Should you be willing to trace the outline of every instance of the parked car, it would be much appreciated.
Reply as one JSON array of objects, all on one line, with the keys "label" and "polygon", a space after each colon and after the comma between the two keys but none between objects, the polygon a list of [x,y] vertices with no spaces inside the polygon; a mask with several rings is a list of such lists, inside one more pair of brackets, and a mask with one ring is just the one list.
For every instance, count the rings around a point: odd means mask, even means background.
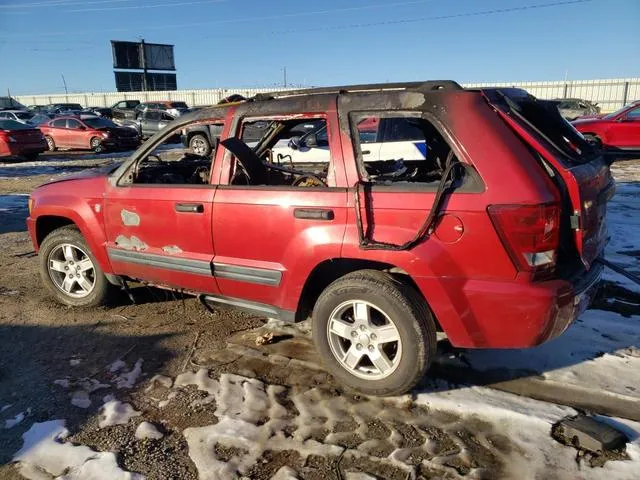
[{"label": "parked car", "polygon": [[101,117],[85,115],[71,116],[57,117],[47,123],[40,126],[48,145],[48,150],[53,151],[59,148],[72,149],[89,149],[98,153],[107,150],[137,148],[140,144],[140,139],[137,133],[132,129],[119,126],[107,119]]},{"label": "parked car", "polygon": [[28,123],[34,126],[38,126],[48,122],[52,119],[56,117],[58,115],[46,113],[36,113],[36,114],[32,116]]},{"label": "parked car", "polygon": [[106,118],[111,119],[113,115],[112,109],[104,107],[87,107],[82,110],[80,114],[85,114],[94,115]]},{"label": "parked car", "polygon": [[136,118],[137,114],[136,108],[140,105],[140,100],[124,100],[119,102],[118,102],[110,107],[112,114],[112,118],[119,121],[120,120],[129,119],[133,120]]},{"label": "parked car", "polygon": [[120,124],[124,127],[134,128],[143,139],[151,136],[163,129],[173,121],[175,117],[162,110],[144,110],[138,117],[136,120],[125,120]]},{"label": "parked car", "polygon": [[164,111],[168,113],[174,117],[178,117],[184,113],[188,112],[189,108],[185,102],[177,101],[153,101],[151,102],[144,102],[137,106],[136,111],[138,116],[142,113],[147,110],[160,110]]},{"label": "parked car", "polygon": [[26,108],[31,112],[36,113],[41,113],[46,112],[47,108],[47,106],[45,105],[30,105]]},{"label": "parked car", "polygon": [[572,122],[573,126],[587,138],[588,140],[605,149],[614,150],[619,150],[640,151],[640,100],[627,105],[616,111],[607,115],[591,118],[578,119]]},{"label": "parked car", "polygon": [[35,160],[39,154],[47,150],[47,144],[40,130],[31,126],[14,120],[0,119],[0,157],[17,156],[22,156],[29,160]]},{"label": "parked car", "polygon": [[79,114],[83,108],[80,104],[76,103],[57,103],[53,104],[46,105],[46,110],[48,113],[61,114]]},{"label": "parked car", "polygon": [[13,120],[25,124],[29,124],[34,114],[28,111],[22,110],[5,110],[0,112],[0,120]]},{"label": "parked car", "polygon": [[553,100],[557,102],[559,111],[564,118],[570,121],[574,120],[577,118],[587,115],[596,115],[600,113],[600,108],[595,104],[589,101],[581,99],[572,98],[568,99],[559,99]]},{"label": "parked car", "polygon": [[[607,161],[561,117],[554,102],[538,100],[520,89],[464,89],[452,81],[325,88],[255,96],[252,102],[210,108],[179,118],[111,173],[56,180],[31,192],[28,231],[39,255],[43,284],[60,303],[80,307],[105,303],[113,291],[133,279],[199,295],[204,302],[218,303],[293,322],[311,317],[314,343],[328,370],[343,383],[370,395],[389,395],[407,392],[426,373],[436,353],[436,329],[442,329],[454,346],[469,348],[519,348],[535,346],[559,335],[589,306],[603,271],[599,261],[607,241],[606,204],[616,188]],[[316,163],[289,166],[273,162],[273,147],[295,129],[312,122],[326,126],[329,156]],[[224,134],[213,157],[187,155],[162,162],[162,143],[182,129],[204,123],[222,127]],[[409,151],[404,139],[370,136],[379,126],[409,128],[422,132],[421,145]],[[267,125],[261,138],[250,148],[247,133],[257,121]],[[373,140],[383,139],[375,161],[365,161]]]},{"label": "parked car", "polygon": [[[209,156],[217,146],[222,133],[222,129],[220,125],[212,124],[195,124],[181,130],[180,139],[183,145],[189,149],[192,154],[203,156]],[[244,140],[251,145],[255,145],[263,136],[269,126],[269,122],[263,121],[259,121],[246,126],[243,136]],[[303,128],[300,125],[298,129]]]}]

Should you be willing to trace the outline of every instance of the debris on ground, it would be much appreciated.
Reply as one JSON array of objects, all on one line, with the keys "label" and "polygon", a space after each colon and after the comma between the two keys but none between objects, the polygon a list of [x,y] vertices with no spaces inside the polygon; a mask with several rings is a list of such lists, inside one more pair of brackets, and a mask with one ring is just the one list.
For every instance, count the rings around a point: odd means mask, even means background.
[{"label": "debris on ground", "polygon": [[272,332],[267,332],[267,333],[260,335],[256,337],[255,342],[256,346],[260,346],[273,343],[274,337],[274,333]]}]

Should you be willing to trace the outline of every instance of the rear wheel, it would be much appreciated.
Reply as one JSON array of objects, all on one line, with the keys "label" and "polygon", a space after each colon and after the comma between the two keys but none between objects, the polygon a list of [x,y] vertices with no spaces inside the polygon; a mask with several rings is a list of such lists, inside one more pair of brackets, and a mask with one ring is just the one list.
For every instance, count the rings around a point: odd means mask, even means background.
[{"label": "rear wheel", "polygon": [[97,306],[105,303],[112,292],[114,287],[109,283],[82,235],[75,226],[65,226],[50,233],[43,241],[39,252],[41,277],[45,285],[55,298],[61,303],[73,306]]},{"label": "rear wheel", "polygon": [[195,134],[189,141],[189,147],[194,154],[201,156],[208,156],[211,152],[212,148],[209,142],[205,136],[200,134]]},{"label": "rear wheel", "polygon": [[96,153],[100,153],[104,151],[105,150],[101,139],[97,137],[93,137],[90,141],[90,148]]},{"label": "rear wheel", "polygon": [[427,306],[412,287],[397,280],[390,275],[379,271],[363,270],[346,275],[329,285],[318,298],[313,313],[313,336],[316,347],[329,371],[344,384],[366,394],[375,395],[396,395],[406,393],[422,378],[433,360],[436,350],[435,325]]},{"label": "rear wheel", "polygon": [[50,151],[54,151],[56,150],[56,146],[54,141],[52,137],[48,136],[45,136],[45,139],[47,143],[48,149]]}]

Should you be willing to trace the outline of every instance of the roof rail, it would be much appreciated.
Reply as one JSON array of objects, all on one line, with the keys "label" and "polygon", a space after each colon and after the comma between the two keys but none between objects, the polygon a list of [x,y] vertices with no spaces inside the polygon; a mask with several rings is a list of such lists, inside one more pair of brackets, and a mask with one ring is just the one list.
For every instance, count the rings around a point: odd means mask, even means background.
[{"label": "roof rail", "polygon": [[296,89],[270,92],[257,94],[251,99],[256,100],[265,100],[304,95],[310,95],[334,93],[348,93],[378,91],[409,90],[407,89],[424,90],[431,90],[435,91],[442,90],[464,90],[457,82],[450,80],[440,80],[438,81],[410,82],[368,84],[311,88],[305,89]]}]

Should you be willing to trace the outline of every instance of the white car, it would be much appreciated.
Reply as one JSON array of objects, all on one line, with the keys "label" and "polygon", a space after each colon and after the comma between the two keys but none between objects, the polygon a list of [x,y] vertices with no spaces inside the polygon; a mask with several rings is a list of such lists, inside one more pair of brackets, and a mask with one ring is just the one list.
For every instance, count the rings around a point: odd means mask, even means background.
[{"label": "white car", "polygon": [[30,121],[33,117],[34,113],[28,111],[22,110],[5,110],[0,112],[0,120],[13,120],[23,124],[30,125]]},{"label": "white car", "polygon": [[[363,161],[368,162],[382,161],[391,159],[407,161],[425,160],[426,152],[425,135],[418,127],[411,125],[410,120],[401,117],[384,119],[377,121],[377,117],[370,117],[360,122],[357,127],[360,137],[361,152]],[[329,146],[326,129],[326,124],[323,122],[314,129],[300,136],[295,136],[287,140],[280,140],[272,149],[273,162],[282,164],[311,163],[328,163],[330,159]]]}]

